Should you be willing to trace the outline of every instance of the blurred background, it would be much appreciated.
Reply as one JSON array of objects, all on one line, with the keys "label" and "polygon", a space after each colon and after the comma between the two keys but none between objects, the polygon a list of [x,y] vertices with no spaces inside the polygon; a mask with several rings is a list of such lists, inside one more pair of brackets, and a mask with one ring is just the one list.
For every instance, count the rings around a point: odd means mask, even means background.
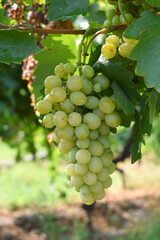
[{"label": "blurred background", "polygon": [[[113,185],[106,193],[104,200],[98,201],[91,207],[87,207],[81,203],[79,194],[69,187],[64,173],[64,169],[67,164],[68,159],[66,155],[61,155],[52,142],[52,135],[49,135],[49,131],[41,126],[35,113],[32,102],[33,98],[30,94],[31,86],[30,84],[32,72],[36,64],[31,58],[24,61],[22,65],[11,64],[10,66],[1,63],[0,66],[0,177],[0,240],[72,240],[94,239],[99,240],[103,239],[132,240],[160,240],[160,146],[160,119],[158,115],[155,121],[151,137],[146,140],[146,145],[142,146],[143,154],[143,159],[132,166],[129,157],[125,158],[122,153],[126,150],[127,146],[131,139],[131,128],[126,128],[120,127],[116,135],[111,135],[110,140],[115,157],[122,160],[118,162],[117,166],[118,170],[112,175],[113,181]],[[85,17],[80,16],[74,21],[74,26],[78,28],[85,28],[89,26],[103,26],[106,19],[106,10],[108,6],[101,1],[91,1],[88,15]]]}]

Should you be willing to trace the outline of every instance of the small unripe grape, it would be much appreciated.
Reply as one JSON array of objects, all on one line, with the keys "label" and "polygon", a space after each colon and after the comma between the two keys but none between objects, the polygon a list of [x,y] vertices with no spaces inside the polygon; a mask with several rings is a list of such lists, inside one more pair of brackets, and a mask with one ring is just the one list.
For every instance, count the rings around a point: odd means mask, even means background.
[{"label": "small unripe grape", "polygon": [[98,141],[102,144],[103,148],[105,149],[109,147],[109,141],[107,137],[108,136],[102,136],[104,135],[100,136],[99,136],[97,140]]},{"label": "small unripe grape", "polygon": [[89,129],[93,130],[97,129],[100,125],[101,124],[101,120],[100,120],[99,116],[94,113],[89,113],[85,114],[83,118],[83,122],[87,125]]},{"label": "small unripe grape", "polygon": [[87,99],[84,93],[80,91],[74,91],[76,92],[72,92],[70,95],[70,99],[73,104],[77,106],[81,106],[85,104]]},{"label": "small unripe grape", "polygon": [[108,168],[103,168],[97,175],[98,179],[103,182],[108,179],[109,173]]},{"label": "small unripe grape", "polygon": [[84,65],[82,68],[82,73],[84,77],[88,78],[92,78],[94,75],[94,69],[89,65]]},{"label": "small unripe grape", "polygon": [[103,163],[104,167],[107,167],[111,165],[112,161],[112,159],[113,159],[111,155],[106,153],[103,153],[100,157]]},{"label": "small unripe grape", "polygon": [[65,64],[61,63],[55,67],[55,74],[60,78],[64,78],[68,75],[67,74],[64,69],[64,65]]},{"label": "small unripe grape", "polygon": [[110,130],[109,125],[108,127],[104,121],[102,121],[100,127],[98,129],[99,134],[101,135],[108,136],[110,132]]},{"label": "small unripe grape", "polygon": [[119,25],[120,23],[120,16],[119,15],[115,15],[112,19],[112,25]]},{"label": "small unripe grape", "polygon": [[74,134],[74,128],[71,126],[67,125],[65,128],[61,128],[58,130],[58,134],[60,138],[66,139],[70,139]]},{"label": "small unripe grape", "polygon": [[90,190],[94,193],[98,193],[103,191],[103,184],[99,181],[97,181],[94,185],[90,186]]},{"label": "small unripe grape", "polygon": [[54,126],[54,115],[52,114],[46,114],[43,119],[43,125],[47,128],[53,128]]},{"label": "small unripe grape", "polygon": [[89,96],[88,95],[87,100],[85,104],[85,107],[89,109],[96,109],[98,107],[99,103],[99,99],[97,97],[93,96]]},{"label": "small unripe grape", "polygon": [[115,35],[111,35],[107,37],[106,42],[107,43],[111,43],[117,48],[120,44],[120,40],[118,36]]},{"label": "small unripe grape", "polygon": [[103,187],[105,188],[109,188],[112,184],[112,178],[109,176],[106,181],[103,182]]},{"label": "small unripe grape", "polygon": [[79,91],[83,86],[83,81],[81,77],[77,75],[74,75],[70,77],[67,81],[67,86],[70,91]]},{"label": "small unripe grape", "polygon": [[87,150],[83,149],[81,149],[77,151],[76,154],[76,159],[78,163],[82,164],[86,164],[90,161],[91,157],[91,153]]},{"label": "small unripe grape", "polygon": [[65,128],[67,125],[67,114],[65,112],[61,111],[57,111],[54,115],[54,123],[56,127],[61,128]]},{"label": "small unripe grape", "polygon": [[80,188],[80,192],[82,195],[86,195],[89,194],[90,190],[89,186],[85,184]]},{"label": "small unripe grape", "polygon": [[69,152],[69,159],[70,163],[75,163],[76,161],[76,152],[79,150],[77,149],[79,148],[76,147],[72,148]]},{"label": "small unripe grape", "polygon": [[65,99],[64,101],[60,103],[60,107],[64,112],[69,113],[73,112],[75,108],[75,107],[71,102],[69,99]]},{"label": "small unripe grape", "polygon": [[96,183],[97,179],[97,178],[96,174],[92,173],[93,172],[88,171],[84,176],[83,178],[85,183],[89,185],[94,185]]},{"label": "small unripe grape", "polygon": [[105,20],[104,25],[103,23],[104,27],[109,27],[107,26],[112,25],[112,20],[107,20],[109,19]]},{"label": "small unripe grape", "polygon": [[133,49],[133,45],[128,43],[123,43],[119,46],[118,50],[119,54],[123,57],[128,57],[128,56],[132,50]]},{"label": "small unripe grape", "polygon": [[66,63],[64,66],[64,71],[69,74],[73,74],[75,70],[75,69],[74,65],[70,63]]},{"label": "small unripe grape", "polygon": [[100,119],[103,120],[105,119],[105,114],[98,108],[97,108],[93,110],[93,114],[94,113],[99,116]]},{"label": "small unripe grape", "polygon": [[77,174],[82,175],[87,174],[85,173],[89,170],[88,169],[87,165],[78,163],[76,163],[75,166],[75,170]]},{"label": "small unripe grape", "polygon": [[75,170],[75,164],[72,163],[68,165],[65,167],[65,174],[69,176],[77,176],[77,174]]},{"label": "small unripe grape", "polygon": [[94,198],[97,200],[102,200],[105,196],[105,191],[103,189],[102,191],[98,193],[94,193]]},{"label": "small unripe grape", "polygon": [[93,86],[92,82],[86,79],[83,79],[83,86],[81,90],[85,95],[87,95],[91,94],[93,90]]},{"label": "small unripe grape", "polygon": [[70,125],[75,127],[80,125],[82,120],[82,119],[81,115],[77,112],[73,112],[71,113],[70,113],[68,117],[68,121]]},{"label": "small unripe grape", "polygon": [[113,173],[116,169],[116,165],[113,163],[111,163],[111,165],[107,167],[107,169],[109,173],[109,175]]},{"label": "small unripe grape", "polygon": [[111,8],[113,9],[109,9],[106,13],[106,15],[107,19],[111,21],[112,19],[115,15],[115,9]]},{"label": "small unripe grape", "polygon": [[100,93],[102,91],[102,87],[100,83],[96,83],[96,85],[95,83],[93,88],[96,93]]},{"label": "small unripe grape", "polygon": [[66,90],[62,87],[56,87],[52,89],[51,94],[52,98],[54,102],[61,102],[65,100],[66,96]]},{"label": "small unripe grape", "polygon": [[39,113],[44,114],[51,112],[52,108],[52,104],[48,101],[41,100],[36,104],[36,108]]},{"label": "small unripe grape", "polygon": [[96,130],[90,130],[89,132],[89,136],[90,140],[96,140],[98,137],[98,131]]},{"label": "small unripe grape", "polygon": [[90,171],[94,173],[97,173],[101,171],[103,166],[102,160],[98,157],[92,157],[88,165]]},{"label": "small unripe grape", "polygon": [[107,125],[113,128],[114,128],[118,127],[121,123],[121,119],[120,115],[116,112],[115,111],[110,114],[106,114],[105,117],[105,121]]},{"label": "small unripe grape", "polygon": [[49,76],[45,79],[44,84],[45,88],[51,89],[57,87],[61,87],[62,86],[62,82],[60,78],[58,76],[54,75],[50,76]]},{"label": "small unripe grape", "polygon": [[88,150],[90,151],[91,155],[97,157],[102,155],[103,153],[104,148],[103,147],[101,143],[97,141],[91,141],[90,146],[89,144]]},{"label": "small unripe grape", "polygon": [[107,59],[110,59],[114,57],[115,56],[117,51],[115,46],[114,45],[110,43],[107,43],[103,45],[101,51],[102,55]]},{"label": "small unripe grape", "polygon": [[71,181],[72,185],[78,188],[82,186],[84,183],[84,181],[82,177],[80,176],[71,176]]},{"label": "small unripe grape", "polygon": [[86,139],[88,137],[89,133],[89,129],[87,125],[85,124],[81,124],[75,128],[75,135],[76,135],[78,139]]},{"label": "small unripe grape", "polygon": [[99,109],[104,113],[112,113],[113,112],[115,108],[115,104],[113,100],[111,98],[107,97],[103,97],[99,102]]},{"label": "small unripe grape", "polygon": [[92,194],[93,193],[89,193],[84,195],[82,194],[80,194],[80,195],[82,202],[86,204],[87,205],[92,205],[94,202],[94,198]]},{"label": "small unripe grape", "polygon": [[90,144],[90,140],[87,138],[85,139],[77,139],[76,143],[77,147],[81,149],[85,149],[88,148],[89,144]]},{"label": "small unripe grape", "polygon": [[94,84],[99,83],[101,85],[103,90],[107,89],[108,88],[110,84],[110,80],[106,77],[103,75],[97,75],[93,80],[93,82]]}]

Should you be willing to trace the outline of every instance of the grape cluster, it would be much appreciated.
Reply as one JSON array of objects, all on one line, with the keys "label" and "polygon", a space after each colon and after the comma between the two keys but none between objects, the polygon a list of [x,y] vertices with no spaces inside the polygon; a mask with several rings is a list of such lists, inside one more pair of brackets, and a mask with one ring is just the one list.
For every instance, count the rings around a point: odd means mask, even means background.
[{"label": "grape cluster", "polygon": [[108,188],[112,184],[112,180],[110,176],[116,168],[115,164],[112,162],[113,158],[113,154],[110,148],[110,144],[108,138],[111,129],[118,127],[121,123],[121,119],[117,109],[118,109],[117,104],[111,95],[107,95],[107,91],[111,88],[109,79],[102,75],[95,75],[94,69],[88,65],[83,65],[81,76],[75,74],[74,76],[75,68],[71,63],[63,64],[61,63],[55,67],[55,75],[49,76],[44,80],[45,92],[45,97],[36,104],[36,108],[39,113],[44,114],[43,121],[43,125],[47,128],[54,128],[54,141],[57,145],[61,153],[65,154],[69,153],[69,163],[65,169],[66,176],[70,185],[74,187],[76,191],[80,192],[81,199],[86,204],[91,204],[96,200],[101,200],[105,195],[105,188]]},{"label": "grape cluster", "polygon": [[119,55],[123,57],[128,57],[128,56],[134,47],[137,43],[138,41],[134,39],[127,39],[123,37],[122,39],[115,35],[111,35],[107,37],[105,43],[102,47],[101,51],[103,56],[107,59],[110,59],[116,56],[117,52],[118,52]]}]

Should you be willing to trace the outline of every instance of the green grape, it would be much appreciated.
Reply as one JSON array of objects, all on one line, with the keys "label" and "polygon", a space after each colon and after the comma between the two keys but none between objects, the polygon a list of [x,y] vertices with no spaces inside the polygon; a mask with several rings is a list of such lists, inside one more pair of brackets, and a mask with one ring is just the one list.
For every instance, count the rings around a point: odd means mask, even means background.
[{"label": "green grape", "polygon": [[73,186],[75,190],[75,191],[80,192],[80,188],[75,186]]},{"label": "green grape", "polygon": [[68,74],[73,74],[75,72],[75,68],[73,64],[69,63],[66,63],[64,66],[64,71]]},{"label": "green grape", "polygon": [[66,90],[62,87],[56,87],[52,89],[51,94],[52,98],[54,102],[61,102],[65,100],[66,96]]},{"label": "green grape", "polygon": [[46,114],[43,119],[43,125],[47,128],[53,128],[54,126],[54,115],[52,114]]},{"label": "green grape", "polygon": [[63,102],[60,103],[60,107],[64,112],[69,113],[73,112],[75,108],[75,107],[67,97]]},{"label": "green grape", "polygon": [[43,114],[47,114],[47,113],[51,112],[52,108],[52,104],[48,101],[40,100],[36,105],[36,109],[39,113]]},{"label": "green grape", "polygon": [[92,82],[86,79],[83,79],[83,86],[81,90],[85,95],[87,95],[91,94],[93,90],[93,86]]},{"label": "green grape", "polygon": [[70,95],[70,99],[73,104],[77,106],[81,106],[85,104],[87,99],[84,93],[80,91],[74,91],[76,92],[72,92]]},{"label": "green grape", "polygon": [[70,77],[67,81],[67,86],[70,91],[79,91],[83,86],[83,82],[82,78],[77,75],[74,75]]},{"label": "green grape", "polygon": [[111,165],[113,158],[110,154],[104,153],[100,156],[100,157],[103,163],[104,167],[107,167]]},{"label": "green grape", "polygon": [[99,116],[94,113],[89,113],[85,114],[83,118],[83,122],[87,125],[89,129],[93,130],[97,129],[100,125],[101,124],[101,120],[100,120]]},{"label": "green grape", "polygon": [[77,138],[75,134],[70,138],[70,140],[75,141],[77,140]]},{"label": "green grape", "polygon": [[103,120],[105,119],[105,115],[102,111],[101,112],[99,108],[97,108],[93,110],[93,114],[94,113],[99,116],[100,119]]},{"label": "green grape", "polygon": [[77,176],[77,174],[75,170],[75,164],[72,163],[68,165],[65,167],[65,173],[66,175],[71,177],[72,176]]},{"label": "green grape", "polygon": [[103,182],[103,187],[105,188],[109,188],[112,184],[112,178],[109,176],[106,181]]},{"label": "green grape", "polygon": [[82,73],[84,77],[88,78],[92,78],[94,75],[94,69],[89,65],[84,65],[82,68]]},{"label": "green grape", "polygon": [[92,194],[93,193],[89,193],[84,195],[82,194],[80,194],[80,195],[82,202],[83,202],[87,205],[90,205],[94,203],[94,198]]},{"label": "green grape", "polygon": [[89,171],[84,175],[83,179],[84,181],[87,185],[94,185],[96,183],[97,179],[97,178],[96,174],[93,173]]},{"label": "green grape", "polygon": [[77,127],[75,127],[75,134],[78,139],[86,139],[88,137],[89,133],[89,129],[87,125],[85,124],[81,124]]},{"label": "green grape", "polygon": [[109,125],[108,127],[104,121],[102,121],[100,127],[98,129],[99,134],[103,136],[108,136],[110,132],[110,130]]},{"label": "green grape", "polygon": [[123,57],[128,57],[128,56],[132,50],[133,49],[133,45],[128,43],[123,43],[119,46],[118,50],[119,54]]},{"label": "green grape", "polygon": [[99,173],[102,169],[103,165],[102,160],[98,157],[91,157],[91,159],[89,163],[88,164],[89,170],[94,173]]},{"label": "green grape", "polygon": [[103,191],[103,184],[99,181],[97,181],[94,185],[90,186],[90,190],[94,193],[98,193]]},{"label": "green grape", "polygon": [[115,104],[113,100],[111,98],[107,97],[104,97],[100,99],[99,104],[99,109],[104,113],[112,113],[113,112],[115,108]]},{"label": "green grape", "polygon": [[89,147],[90,141],[87,137],[86,139],[77,139],[76,143],[77,147],[81,149],[85,149]]},{"label": "green grape", "polygon": [[111,8],[113,9],[109,9],[106,13],[106,16],[109,21],[111,21],[115,14],[115,9]]},{"label": "green grape", "polygon": [[145,10],[148,10],[152,8],[148,3],[144,2],[143,1],[142,6]]},{"label": "green grape", "polygon": [[90,152],[92,156],[97,157],[101,156],[103,153],[104,148],[103,147],[101,143],[97,141],[91,141],[89,146],[88,149]]},{"label": "green grape", "polygon": [[87,173],[88,169],[87,165],[78,163],[76,163],[75,166],[75,170],[78,175],[83,175]]},{"label": "green grape", "polygon": [[131,23],[134,19],[133,15],[129,13],[126,13],[125,16],[126,20],[127,18],[127,23]]},{"label": "green grape", "polygon": [[110,84],[110,80],[106,77],[102,75],[97,75],[93,80],[93,82],[94,84],[99,83],[104,91],[106,89],[108,88]]},{"label": "green grape", "polygon": [[60,142],[60,138],[54,133],[53,137],[53,141],[58,145]]},{"label": "green grape", "polygon": [[118,36],[115,35],[111,35],[107,37],[106,42],[107,43],[111,43],[117,48],[120,44],[120,40]]},{"label": "green grape", "polygon": [[75,145],[75,141],[74,141],[67,139],[68,140],[64,139],[61,139],[60,142],[62,146],[66,149],[70,151]]},{"label": "green grape", "polygon": [[103,23],[104,27],[108,27],[108,26],[112,25],[112,20],[107,20],[109,19],[105,20],[104,25]]},{"label": "green grape", "polygon": [[62,86],[62,82],[60,78],[55,75],[51,75],[53,76],[49,76],[45,79],[44,84],[45,88],[47,88],[51,90],[52,89],[56,87],[61,87]]},{"label": "green grape", "polygon": [[67,118],[67,114],[65,112],[61,111],[57,111],[54,115],[54,123],[56,127],[61,128],[65,128],[67,125],[67,120],[68,122]]},{"label": "green grape", "polygon": [[65,64],[61,63],[55,67],[55,74],[60,78],[64,78],[68,75],[67,74],[64,69],[64,65]]},{"label": "green grape", "polygon": [[104,190],[98,193],[94,193],[94,198],[97,200],[102,200],[105,196],[105,191]]},{"label": "green grape", "polygon": [[105,117],[105,121],[107,125],[113,128],[114,128],[118,127],[121,123],[121,119],[119,114],[117,113],[119,112],[114,112],[116,111],[112,112],[111,114],[106,114]]},{"label": "green grape", "polygon": [[75,127],[80,125],[82,120],[82,119],[81,115],[77,112],[73,112],[69,114],[68,118],[68,122],[70,125]]},{"label": "green grape", "polygon": [[86,164],[90,161],[91,157],[91,153],[87,150],[83,149],[81,149],[77,151],[76,154],[76,159],[78,163],[82,164]]},{"label": "green grape", "polygon": [[116,169],[116,165],[113,163],[111,163],[111,165],[107,167],[107,169],[109,173],[109,175],[113,173]]},{"label": "green grape", "polygon": [[48,95],[51,91],[51,89],[45,88],[45,92],[44,90],[45,95]]},{"label": "green grape", "polygon": [[102,144],[103,148],[105,149],[109,147],[109,141],[107,136],[102,136],[104,135],[100,136],[99,136],[97,140],[98,141]]},{"label": "green grape", "polygon": [[98,137],[98,131],[96,130],[90,130],[89,133],[89,139],[92,140],[96,140]]},{"label": "green grape", "polygon": [[87,100],[85,104],[85,107],[89,109],[96,109],[98,107],[99,103],[99,99],[97,97],[93,96],[89,96],[88,95]]},{"label": "green grape", "polygon": [[53,101],[52,96],[49,94],[48,94],[44,97],[43,101],[50,102],[52,104],[56,103],[54,102]]},{"label": "green grape", "polygon": [[76,161],[76,152],[79,150],[77,149],[79,148],[76,147],[72,148],[69,152],[69,159],[70,163],[75,163]]},{"label": "green grape", "polygon": [[68,153],[70,149],[66,148],[66,146],[60,141],[59,145],[58,143],[58,148],[61,153],[63,154],[67,154]]},{"label": "green grape", "polygon": [[100,93],[102,91],[102,87],[100,83],[96,83],[96,85],[95,83],[93,88],[96,93]]},{"label": "green grape", "polygon": [[115,15],[112,19],[112,25],[119,25],[120,23],[120,16],[119,15]]},{"label": "green grape", "polygon": [[66,139],[70,139],[74,134],[74,128],[71,126],[68,125],[64,128],[60,128],[58,131],[58,136],[61,138]]},{"label": "green grape", "polygon": [[133,45],[136,45],[138,42],[138,40],[134,39],[128,39],[124,37],[123,36],[123,41],[126,43]]},{"label": "green grape", "polygon": [[108,179],[109,173],[108,168],[104,168],[97,174],[97,178],[102,182],[106,181]]},{"label": "green grape", "polygon": [[101,49],[101,52],[103,56],[107,59],[111,59],[112,58],[116,55],[117,51],[116,47],[111,43],[107,43],[103,45]]},{"label": "green grape", "polygon": [[80,188],[80,192],[82,195],[86,195],[89,194],[90,190],[89,186],[85,184]]},{"label": "green grape", "polygon": [[82,186],[84,183],[84,181],[82,177],[80,176],[71,176],[71,181],[72,185],[78,188]]}]

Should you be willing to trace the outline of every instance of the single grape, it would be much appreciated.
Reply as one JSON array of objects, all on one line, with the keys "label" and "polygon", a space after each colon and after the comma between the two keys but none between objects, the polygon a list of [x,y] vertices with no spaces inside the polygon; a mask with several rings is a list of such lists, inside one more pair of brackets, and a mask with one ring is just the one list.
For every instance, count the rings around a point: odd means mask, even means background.
[{"label": "single grape", "polygon": [[64,128],[60,128],[58,131],[58,136],[61,138],[66,139],[70,139],[74,134],[74,128],[72,126],[68,125]]},{"label": "single grape", "polygon": [[84,65],[82,68],[82,73],[84,77],[88,78],[92,78],[94,75],[94,69],[89,65]]},{"label": "single grape", "polygon": [[98,108],[97,108],[93,110],[93,113],[97,114],[101,120],[104,120],[105,118],[105,114]]},{"label": "single grape", "polygon": [[113,58],[116,54],[117,51],[115,46],[111,43],[107,43],[103,45],[101,51],[102,55],[107,59],[109,59]]},{"label": "single grape", "polygon": [[78,188],[82,186],[84,183],[84,181],[82,177],[80,176],[71,176],[71,181],[72,185]]},{"label": "single grape", "polygon": [[102,170],[103,164],[102,160],[98,157],[91,157],[91,159],[89,163],[88,164],[89,170],[94,173],[98,173]]},{"label": "single grape", "polygon": [[43,119],[43,125],[47,128],[53,128],[54,126],[54,115],[52,114],[46,114]]},{"label": "single grape", "polygon": [[105,117],[105,121],[107,125],[113,128],[114,128],[118,127],[121,123],[121,119],[119,114],[117,113],[119,112],[114,112],[116,111],[112,112],[111,114],[106,114]]},{"label": "single grape", "polygon": [[90,190],[89,186],[85,184],[80,188],[80,192],[82,195],[86,195],[89,194]]},{"label": "single grape", "polygon": [[89,129],[87,125],[85,124],[80,124],[79,126],[75,127],[75,135],[76,135],[78,139],[86,139],[88,137],[89,133]]},{"label": "single grape", "polygon": [[106,42],[107,43],[111,43],[117,48],[120,44],[120,40],[118,36],[115,35],[111,35],[107,37]]},{"label": "single grape", "polygon": [[54,102],[53,101],[52,96],[49,94],[48,94],[44,97],[43,101],[50,102],[52,104],[56,103]]},{"label": "single grape", "polygon": [[36,109],[39,113],[43,114],[47,114],[47,113],[51,112],[52,108],[52,106],[51,102],[42,100],[40,100],[36,105]]},{"label": "single grape", "polygon": [[96,83],[96,85],[95,83],[93,88],[96,93],[100,93],[102,91],[102,87],[100,83]]},{"label": "single grape", "polygon": [[61,63],[55,67],[55,74],[60,78],[64,78],[68,75],[67,74],[64,69],[64,65],[65,64]]},{"label": "single grape", "polygon": [[76,163],[75,166],[75,170],[78,175],[83,175],[87,173],[88,169],[87,165],[78,163]]},{"label": "single grape", "polygon": [[106,77],[102,75],[97,75],[93,80],[93,82],[94,84],[99,83],[104,91],[106,89],[108,88],[110,84],[110,80]]},{"label": "single grape", "polygon": [[109,188],[112,184],[112,178],[109,176],[106,181],[103,182],[103,187],[105,188]]},{"label": "single grape", "polygon": [[80,125],[82,120],[82,119],[81,115],[77,112],[73,112],[69,114],[68,118],[68,122],[70,125],[75,127]]},{"label": "single grape", "polygon": [[89,133],[89,139],[92,140],[96,140],[98,137],[98,131],[96,130],[90,130]]},{"label": "single grape", "polygon": [[67,86],[70,91],[79,91],[83,86],[83,82],[82,78],[77,75],[74,75],[70,77],[67,81]]},{"label": "single grape", "polygon": [[81,149],[85,149],[89,147],[90,141],[87,137],[86,139],[77,139],[76,143],[77,147]]},{"label": "single grape", "polygon": [[112,25],[112,20],[107,20],[109,19],[105,20],[104,25],[103,23],[104,27],[109,27],[107,26]]},{"label": "single grape", "polygon": [[103,153],[104,148],[103,147],[101,143],[97,141],[91,141],[89,146],[88,149],[90,152],[92,156],[97,157],[101,156]]},{"label": "single grape", "polygon": [[85,104],[85,107],[89,109],[96,109],[98,107],[99,103],[99,99],[97,97],[93,96],[89,96],[88,95],[87,100]]},{"label": "single grape", "polygon": [[97,175],[98,179],[102,182],[106,181],[108,179],[109,173],[108,168],[103,168]]},{"label": "single grape", "polygon": [[94,185],[96,183],[97,179],[97,178],[96,174],[92,173],[93,172],[88,171],[84,176],[83,178],[85,183],[88,185]]},{"label": "single grape", "polygon": [[75,72],[75,68],[73,64],[69,63],[66,63],[64,66],[64,71],[69,74],[73,74]]},{"label": "single grape", "polygon": [[111,163],[111,165],[107,167],[107,169],[109,173],[109,175],[113,173],[116,169],[116,165],[113,163]]},{"label": "single grape", "polygon": [[111,98],[107,97],[104,97],[100,99],[99,104],[99,109],[104,113],[112,113],[113,112],[115,108],[115,104],[113,100]]},{"label": "single grape", "polygon": [[102,200],[105,196],[105,191],[103,189],[102,191],[98,193],[94,193],[94,198],[97,200]]},{"label": "single grape", "polygon": [[87,95],[91,94],[93,90],[93,86],[92,82],[86,79],[83,79],[83,86],[81,90],[85,95]]},{"label": "single grape", "polygon": [[72,92],[70,95],[70,99],[73,104],[77,106],[81,106],[85,104],[87,99],[84,93],[80,91],[74,91],[76,92]]},{"label": "single grape", "polygon": [[103,153],[100,157],[103,163],[104,167],[107,167],[111,165],[113,157],[109,154],[105,153]]},{"label": "single grape", "polygon": [[115,9],[113,8],[111,9],[109,9],[106,13],[106,15],[107,19],[111,21],[112,19],[115,15]]},{"label": "single grape", "polygon": [[65,173],[66,175],[71,177],[72,176],[78,176],[75,170],[75,164],[72,163],[68,165],[65,167]]},{"label": "single grape", "polygon": [[75,107],[67,97],[63,102],[60,103],[60,107],[64,112],[69,113],[73,112],[75,108]]},{"label": "single grape", "polygon": [[104,136],[108,136],[110,132],[110,129],[108,125],[105,125],[107,124],[103,121],[102,120],[100,127],[98,129],[99,134],[103,136],[104,134]]},{"label": "single grape", "polygon": [[76,153],[78,150],[78,148],[77,147],[73,147],[69,152],[69,159],[70,163],[75,163],[76,161]]},{"label": "single grape", "polygon": [[86,164],[90,161],[91,157],[91,153],[87,150],[83,149],[81,149],[77,151],[76,154],[76,159],[78,163],[82,164]]},{"label": "single grape", "polygon": [[98,141],[102,144],[103,148],[105,149],[109,147],[109,141],[107,136],[101,135],[103,136],[99,136],[97,140]]},{"label": "single grape", "polygon": [[65,112],[61,111],[57,111],[54,115],[54,123],[56,127],[61,128],[65,128],[67,125],[67,114]]},{"label": "single grape", "polygon": [[52,98],[54,102],[61,102],[65,100],[66,96],[66,90],[62,87],[56,87],[52,89],[51,94]]},{"label": "single grape", "polygon": [[61,87],[62,86],[62,82],[60,78],[58,76],[54,75],[50,76],[49,76],[45,79],[44,84],[45,88],[47,88],[51,90],[52,89],[55,87]]},{"label": "single grape", "polygon": [[93,193],[89,193],[84,195],[82,194],[80,194],[80,195],[82,202],[83,202],[87,205],[92,205],[94,202],[94,198],[92,194]]},{"label": "single grape", "polygon": [[87,125],[89,129],[93,130],[97,129],[100,125],[101,124],[101,120],[100,120],[99,116],[94,113],[89,113],[85,114],[83,118],[83,122]]},{"label": "single grape", "polygon": [[119,54],[123,57],[128,57],[128,56],[132,50],[133,49],[133,45],[128,43],[123,43],[119,46],[118,50]]},{"label": "single grape", "polygon": [[119,25],[120,23],[120,16],[119,15],[115,15],[112,19],[112,25]]},{"label": "single grape", "polygon": [[99,181],[97,181],[94,185],[90,186],[90,190],[94,193],[98,193],[103,191],[103,184]]}]

